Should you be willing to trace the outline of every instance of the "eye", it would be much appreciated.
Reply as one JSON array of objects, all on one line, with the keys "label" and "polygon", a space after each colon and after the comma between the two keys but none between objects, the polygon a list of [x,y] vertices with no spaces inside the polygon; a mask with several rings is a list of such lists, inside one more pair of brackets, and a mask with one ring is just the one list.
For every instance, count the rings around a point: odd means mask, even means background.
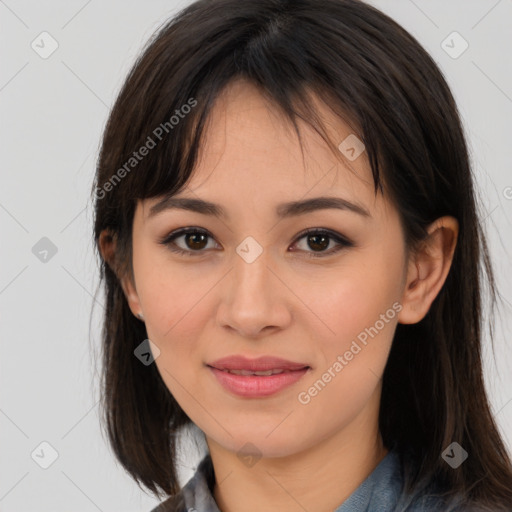
[{"label": "eye", "polygon": [[[311,258],[326,257],[338,252],[344,248],[353,247],[354,243],[338,233],[329,230],[316,228],[311,228],[299,234],[297,240],[294,245],[297,244],[300,240],[305,239],[305,246],[315,250],[312,252],[305,251],[305,257]],[[329,247],[331,241],[335,241],[338,245],[328,251],[325,250]]]},{"label": "eye", "polygon": [[[205,247],[207,240],[210,235],[208,232],[202,229],[194,227],[188,227],[177,230],[171,233],[163,239],[158,242],[168,247],[171,251],[183,255],[192,256],[199,255]],[[185,248],[180,248],[174,241],[184,237]]]},{"label": "eye", "polygon": [[[355,244],[340,234],[329,230],[317,228],[311,228],[300,233],[297,237],[292,247],[296,246],[300,240],[306,239],[306,248],[299,249],[300,252],[304,252],[306,257],[310,258],[325,257],[336,253],[345,248],[352,247]],[[166,246],[172,251],[181,255],[192,256],[198,256],[205,252],[203,249],[208,248],[208,238],[214,239],[208,232],[200,228],[192,227],[186,227],[173,232],[162,239],[159,243]],[[180,247],[175,241],[179,239],[183,237],[184,247]],[[330,245],[333,240],[337,244],[335,247],[328,251],[326,250]],[[298,252],[295,248],[290,252]],[[307,250],[308,246],[313,252]]]}]

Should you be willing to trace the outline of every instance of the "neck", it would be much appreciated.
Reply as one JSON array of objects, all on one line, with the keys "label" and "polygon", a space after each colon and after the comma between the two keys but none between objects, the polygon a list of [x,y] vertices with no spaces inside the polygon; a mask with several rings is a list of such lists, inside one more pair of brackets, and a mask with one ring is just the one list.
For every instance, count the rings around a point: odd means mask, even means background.
[{"label": "neck", "polygon": [[[378,428],[378,422],[363,411],[350,425],[312,447],[285,457],[271,458],[262,457],[257,463],[250,467],[245,466],[232,451],[226,450],[210,438],[207,438],[215,474],[214,498],[221,512],[251,512],[255,510],[278,510],[282,512],[301,512],[308,510],[331,512],[341,505],[359,486],[383,459],[388,452],[383,443]],[[372,432],[368,431],[368,424],[376,426]]]}]

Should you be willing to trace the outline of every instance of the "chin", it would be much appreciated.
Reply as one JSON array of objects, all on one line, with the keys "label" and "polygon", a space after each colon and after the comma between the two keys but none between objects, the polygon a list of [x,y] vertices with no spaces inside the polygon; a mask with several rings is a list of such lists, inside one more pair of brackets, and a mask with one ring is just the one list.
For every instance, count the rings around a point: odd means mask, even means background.
[{"label": "chin", "polygon": [[295,443],[291,445],[285,441],[290,441],[290,436],[276,436],[272,439],[267,436],[271,429],[262,434],[258,434],[248,431],[241,435],[239,430],[235,438],[224,439],[221,444],[224,449],[231,451],[237,455],[242,461],[247,456],[255,459],[266,458],[277,458],[286,457],[294,454],[300,449]]}]

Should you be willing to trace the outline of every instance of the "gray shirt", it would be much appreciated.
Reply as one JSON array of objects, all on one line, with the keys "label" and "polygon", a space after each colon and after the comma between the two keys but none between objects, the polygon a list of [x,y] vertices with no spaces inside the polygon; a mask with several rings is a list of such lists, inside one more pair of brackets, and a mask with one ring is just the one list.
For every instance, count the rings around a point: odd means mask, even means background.
[{"label": "gray shirt", "polygon": [[[396,452],[390,451],[372,472],[360,485],[334,512],[431,512],[470,511],[467,507],[457,508],[442,502],[441,498],[427,492],[415,497],[409,496],[402,492],[403,478],[399,457]],[[214,482],[214,476],[211,458],[208,453],[201,461],[194,475],[176,496],[170,497],[150,512],[220,512],[212,494]]]}]

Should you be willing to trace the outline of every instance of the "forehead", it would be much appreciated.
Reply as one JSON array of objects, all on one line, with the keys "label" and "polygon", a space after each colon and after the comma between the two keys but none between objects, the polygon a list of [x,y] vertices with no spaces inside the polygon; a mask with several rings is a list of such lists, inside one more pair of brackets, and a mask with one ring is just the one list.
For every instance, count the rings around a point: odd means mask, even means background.
[{"label": "forehead", "polygon": [[[301,136],[300,142],[291,123],[279,109],[264,97],[254,85],[244,80],[238,80],[229,84],[218,97],[211,111],[203,133],[203,141],[194,170],[183,192],[178,194],[203,198],[226,206],[263,208],[268,205],[312,197],[331,195],[362,204],[370,211],[375,205],[374,184],[367,156],[364,150],[354,159],[347,158],[347,149],[354,147],[359,153],[362,145],[351,127],[315,96],[311,96],[311,100],[327,132],[335,146],[341,145],[340,153],[334,153],[324,140],[309,124],[297,119]],[[148,201],[149,206],[156,204],[159,198]],[[150,208],[144,208],[145,216],[149,214]]]},{"label": "forehead", "polygon": [[[192,187],[203,181],[214,168],[232,183],[240,183],[241,179],[251,182],[249,174],[268,184],[269,180],[301,186],[311,186],[323,178],[331,179],[335,177],[349,184],[355,178],[370,183],[371,174],[368,161],[364,152],[354,161],[346,160],[342,151],[335,155],[323,139],[308,123],[298,120],[304,155],[301,151],[301,144],[291,122],[274,104],[264,97],[254,85],[244,80],[238,80],[228,85],[219,96],[212,109],[204,135],[204,142],[194,174],[189,182]],[[333,143],[337,146],[349,137],[356,137],[352,129],[331,111],[326,104],[311,96],[315,108]]]}]

